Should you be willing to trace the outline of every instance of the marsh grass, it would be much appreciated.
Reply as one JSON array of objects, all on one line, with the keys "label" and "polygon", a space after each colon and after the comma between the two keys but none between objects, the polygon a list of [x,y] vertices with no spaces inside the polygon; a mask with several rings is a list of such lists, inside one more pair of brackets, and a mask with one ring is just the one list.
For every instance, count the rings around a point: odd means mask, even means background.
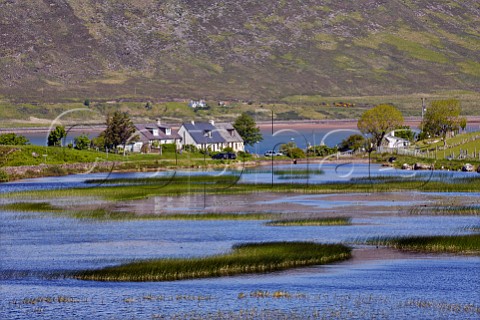
[{"label": "marsh grass", "polygon": [[87,299],[79,299],[74,297],[66,296],[39,296],[37,297],[25,298],[19,301],[15,300],[11,303],[16,305],[20,304],[33,305],[45,303],[51,304],[58,303],[74,303],[87,302]]},{"label": "marsh grass", "polygon": [[5,210],[25,212],[51,212],[60,210],[60,208],[54,206],[47,202],[17,202],[13,203],[1,205],[0,206],[0,210]]},{"label": "marsh grass", "polygon": [[266,223],[267,226],[342,226],[351,225],[351,218],[343,217],[329,217],[325,218],[313,218],[299,219],[283,220],[279,220],[271,221]]},{"label": "marsh grass", "polygon": [[472,226],[467,226],[462,229],[462,230],[466,231],[475,232],[480,232],[480,225],[470,225]]},{"label": "marsh grass", "polygon": [[378,192],[418,191],[429,192],[478,192],[480,188],[480,179],[476,178],[463,179],[462,182],[448,180],[436,181],[391,181],[387,180],[373,183],[369,181],[357,182],[339,182],[319,184],[287,183],[276,183],[272,185],[268,183],[261,184],[245,183],[237,183],[238,177],[234,176],[210,177],[201,176],[196,178],[188,177],[172,181],[159,179],[157,183],[141,182],[125,185],[109,185],[104,184],[83,188],[55,190],[40,190],[0,194],[0,198],[28,199],[32,198],[41,199],[64,197],[79,197],[92,196],[114,201],[143,199],[153,196],[174,196],[194,194],[236,194],[270,192],[275,193],[294,193],[313,194],[317,193]]},{"label": "marsh grass", "polygon": [[73,211],[67,214],[70,216],[77,219],[87,219],[103,221],[116,220],[173,220],[196,221],[230,220],[236,221],[237,220],[241,221],[250,220],[267,220],[278,216],[278,214],[270,213],[207,213],[175,214],[137,214],[132,212],[114,211],[103,208],[96,208],[98,209],[88,210]]},{"label": "marsh grass", "polygon": [[351,249],[343,245],[335,244],[319,244],[308,242],[268,242],[266,243],[253,243],[234,246],[232,253],[207,257],[184,259],[165,259],[141,261],[118,266],[109,267],[98,270],[86,270],[73,275],[76,279],[102,281],[169,281],[187,279],[228,276],[250,273],[265,273],[299,267],[324,264],[347,259],[351,257]]},{"label": "marsh grass", "polygon": [[446,205],[448,206],[417,207],[413,207],[408,209],[408,214],[413,215],[443,215],[447,216],[448,215],[452,216],[459,215],[472,215],[476,216],[480,215],[480,206],[470,205]]},{"label": "marsh grass", "polygon": [[369,240],[367,243],[379,245],[384,245],[402,250],[423,252],[440,253],[452,253],[468,255],[480,255],[480,234],[474,234],[470,235],[440,236],[419,236],[396,238],[381,238]]}]

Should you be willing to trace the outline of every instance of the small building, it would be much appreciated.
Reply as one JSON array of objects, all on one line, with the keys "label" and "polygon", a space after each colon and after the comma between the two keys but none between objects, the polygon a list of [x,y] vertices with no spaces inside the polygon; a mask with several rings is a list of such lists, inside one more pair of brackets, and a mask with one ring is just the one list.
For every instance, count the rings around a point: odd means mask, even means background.
[{"label": "small building", "polygon": [[194,109],[197,108],[206,108],[207,106],[206,102],[203,100],[196,101],[194,100],[190,100],[189,105],[188,103],[189,107],[190,107]]},{"label": "small building", "polygon": [[182,124],[178,132],[181,138],[182,146],[189,145],[193,145],[200,150],[209,150],[215,152],[221,151],[228,147],[232,148],[234,152],[244,151],[244,141],[232,125],[227,123],[223,124],[215,124],[214,121],[206,122],[200,122],[190,121],[192,122]]},{"label": "small building", "polygon": [[166,144],[177,144],[177,149],[181,147],[181,136],[170,127],[170,126],[162,124],[160,119],[158,119],[156,124],[139,124],[135,125],[139,137],[143,145],[147,145],[149,149],[159,149],[161,145]]},{"label": "small building", "polygon": [[392,131],[386,135],[385,136],[384,145],[385,147],[394,149],[403,148],[410,146],[411,142],[407,140],[399,137],[396,137],[394,131]]}]

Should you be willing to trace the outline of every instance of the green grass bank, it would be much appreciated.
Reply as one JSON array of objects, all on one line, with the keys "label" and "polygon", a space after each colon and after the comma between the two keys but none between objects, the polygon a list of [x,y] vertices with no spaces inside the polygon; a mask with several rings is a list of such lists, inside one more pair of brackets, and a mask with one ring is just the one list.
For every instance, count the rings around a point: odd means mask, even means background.
[{"label": "green grass bank", "polygon": [[233,251],[226,254],[208,257],[184,259],[161,259],[135,262],[123,265],[104,268],[99,270],[86,270],[73,275],[76,279],[102,281],[168,281],[214,277],[231,276],[240,274],[265,273],[300,267],[325,264],[344,260],[351,257],[351,249],[342,245],[330,245],[307,242],[271,242],[269,243],[253,243],[234,246]]}]

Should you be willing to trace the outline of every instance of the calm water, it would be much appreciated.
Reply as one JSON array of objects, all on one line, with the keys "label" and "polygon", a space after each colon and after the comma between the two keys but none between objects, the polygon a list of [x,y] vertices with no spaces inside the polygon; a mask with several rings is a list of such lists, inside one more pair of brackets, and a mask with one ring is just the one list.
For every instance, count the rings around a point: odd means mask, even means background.
[{"label": "calm water", "polygon": [[[172,170],[168,171],[121,173],[106,173],[82,174],[21,180],[0,184],[0,194],[9,192],[35,190],[49,190],[95,186],[116,178],[145,178],[181,176],[210,175],[214,176],[229,175],[240,176],[239,183],[255,183],[259,184],[272,183],[272,177],[274,184],[281,183],[290,183],[315,184],[331,182],[345,182],[348,189],[348,182],[355,183],[355,179],[364,179],[368,182],[375,183],[374,179],[368,181],[369,173],[372,178],[386,176],[408,179],[414,178],[419,180],[419,184],[427,183],[431,180],[453,181],[455,179],[480,177],[477,173],[434,171],[408,171],[382,166],[378,164],[367,164],[349,163],[339,164],[325,163],[307,164],[305,159],[297,164],[280,165],[268,166],[253,168],[245,168],[233,171],[227,167],[213,171],[180,171]],[[307,177],[295,174],[295,170],[301,170],[304,174],[307,170],[311,173]],[[98,180],[92,184],[85,183],[86,180]],[[320,169],[324,173],[319,173]]]},{"label": "calm water", "polygon": [[[268,227],[261,221],[113,221],[103,222],[74,219],[42,213],[24,213],[0,211],[2,218],[0,222],[0,289],[2,296],[0,303],[0,319],[75,319],[79,318],[130,319],[170,318],[233,319],[306,319],[310,318],[347,319],[404,319],[411,318],[434,319],[480,319],[480,257],[412,254],[384,260],[377,259],[297,269],[269,274],[157,283],[108,283],[74,280],[57,275],[87,268],[98,268],[134,260],[164,257],[188,257],[210,255],[228,252],[234,244],[263,241],[311,241],[329,243],[361,241],[376,236],[431,235],[451,235],[468,233],[467,227],[480,224],[478,216],[385,216],[381,215],[354,219],[352,226],[308,227]],[[2,191],[46,189],[83,186],[86,178],[106,178],[101,174],[36,179],[1,185]],[[326,209],[358,204],[352,195],[352,199],[327,200],[324,195],[294,195],[276,200]],[[437,199],[461,199],[480,202],[480,192],[474,193],[434,193]],[[361,206],[417,206],[416,195],[421,193],[411,193],[412,201],[391,203],[379,200],[361,202]],[[334,178],[340,172],[334,166],[324,167],[325,175],[317,175],[318,183]],[[243,181],[261,181],[266,167],[242,176]],[[362,177],[368,176],[368,165],[359,165],[351,175]],[[114,174],[113,177],[141,177],[152,173]],[[290,297],[274,298],[270,295],[276,291],[286,291]],[[260,289],[271,294],[263,297],[254,293]],[[463,173],[451,173],[453,177],[462,177]],[[376,166],[378,173],[383,168]]]},{"label": "calm water", "polygon": [[[319,145],[322,141],[328,146],[333,147],[352,134],[357,133],[357,130],[346,129],[338,130],[331,130],[319,129],[315,130],[309,129],[294,130],[290,129],[275,129],[273,135],[271,129],[262,130],[263,140],[254,146],[246,148],[250,153],[262,154],[269,150],[274,149],[278,151],[281,144],[291,142],[295,142],[299,147],[304,149],[310,145]],[[31,144],[35,145],[46,146],[48,135],[45,133],[32,133],[23,135],[28,138]],[[74,138],[84,133],[82,132],[70,132],[65,139],[65,144],[73,143]],[[99,132],[84,132],[91,138],[98,136]]]},{"label": "calm water", "polygon": [[[227,277],[227,278],[158,283],[107,283],[51,278],[52,273],[73,271],[85,268],[96,268],[138,259],[201,256],[227,252],[233,244],[255,241],[303,240],[323,242],[342,242],[379,235],[454,234],[464,233],[464,227],[478,223],[477,217],[390,217],[371,219],[354,219],[353,223],[358,225],[339,227],[302,227],[282,228],[265,226],[262,221],[231,222],[227,221],[150,221],[92,222],[30,214],[2,212],[2,248],[0,317],[8,319],[37,317],[53,319],[95,317],[111,319],[151,318],[156,315],[171,317],[178,314],[205,315],[221,311],[226,314],[243,310],[297,314],[301,316],[316,312],[328,314],[332,312],[340,318],[370,318],[374,316],[384,318],[403,318],[407,315],[425,318],[479,318],[477,312],[455,312],[450,309],[457,305],[478,305],[480,284],[478,272],[480,258],[414,255],[410,259],[382,260],[305,268],[263,275]],[[256,290],[288,292],[293,297],[280,299],[250,297]],[[58,298],[64,295],[77,302],[40,302],[33,304],[28,299]],[[431,306],[418,307],[422,302]]]}]

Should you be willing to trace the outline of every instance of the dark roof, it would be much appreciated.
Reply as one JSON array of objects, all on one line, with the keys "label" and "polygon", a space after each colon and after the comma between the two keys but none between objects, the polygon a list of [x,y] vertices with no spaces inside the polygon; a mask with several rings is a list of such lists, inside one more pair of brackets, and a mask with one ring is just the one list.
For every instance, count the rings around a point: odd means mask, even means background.
[{"label": "dark roof", "polygon": [[235,129],[232,124],[228,123],[218,123],[220,124],[216,124],[216,126],[222,136],[226,141],[227,142],[243,142],[243,139]]},{"label": "dark roof", "polygon": [[[183,125],[193,139],[197,144],[207,143],[222,143],[226,142],[216,127],[210,123],[206,122],[195,122],[194,124],[190,123],[184,123]],[[208,135],[210,131],[211,136]]]},{"label": "dark roof", "polygon": [[[155,124],[139,124],[135,125],[136,129],[140,132],[140,138],[142,141],[163,140],[177,139],[181,139],[180,135],[172,129],[171,131],[171,135],[166,135],[165,133],[166,129],[171,129],[171,127],[165,125],[161,125],[159,126]],[[158,129],[158,136],[154,136],[152,132],[153,129]]]}]

